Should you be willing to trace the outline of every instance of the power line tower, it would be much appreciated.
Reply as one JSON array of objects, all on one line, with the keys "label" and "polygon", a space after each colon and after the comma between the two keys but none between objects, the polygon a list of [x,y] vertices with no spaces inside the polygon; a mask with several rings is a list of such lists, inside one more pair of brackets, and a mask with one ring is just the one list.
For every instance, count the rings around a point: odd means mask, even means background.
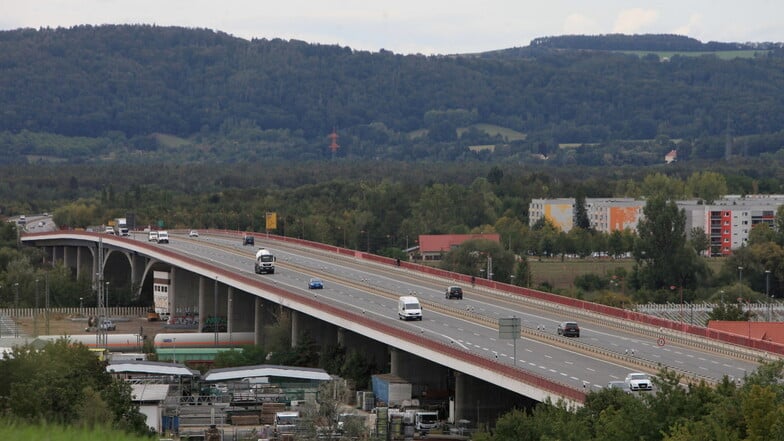
[{"label": "power line tower", "polygon": [[333,127],[333,132],[329,135],[327,136],[330,138],[331,142],[329,146],[330,151],[331,149],[332,155],[333,160],[334,158],[336,153],[340,146],[337,142],[337,138],[339,137],[334,128]]}]

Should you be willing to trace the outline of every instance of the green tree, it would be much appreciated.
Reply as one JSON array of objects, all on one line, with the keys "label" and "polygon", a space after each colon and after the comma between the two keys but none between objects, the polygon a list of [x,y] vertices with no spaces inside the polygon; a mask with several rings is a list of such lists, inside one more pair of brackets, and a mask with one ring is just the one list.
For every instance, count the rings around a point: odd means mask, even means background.
[{"label": "green tree", "polygon": [[504,249],[500,243],[483,239],[464,241],[460,246],[447,253],[442,261],[442,268],[447,270],[479,277],[487,277],[488,264],[492,263],[493,280],[509,281],[512,274],[514,262],[514,254]]},{"label": "green tree", "polygon": [[574,211],[575,215],[575,226],[583,230],[589,230],[591,226],[587,211],[585,196],[581,190],[575,198],[575,207]]},{"label": "green tree", "polygon": [[518,261],[515,267],[513,284],[519,286],[528,287],[530,289],[532,280],[532,269],[527,257],[523,255]]},{"label": "green tree", "polygon": [[12,356],[0,362],[0,374],[4,380],[0,385],[0,402],[3,412],[26,421],[37,423],[44,422],[70,425],[107,426],[139,434],[147,433],[145,419],[131,399],[130,385],[123,380],[113,378],[105,369],[106,365],[83,345],[72,346],[65,338],[49,343],[38,351],[30,346],[21,346],[14,349]]},{"label": "green tree", "polygon": [[680,198],[684,193],[684,189],[683,182],[676,178],[672,178],[660,173],[654,173],[645,176],[642,186],[642,193],[650,199],[654,198],[667,200]]},{"label": "green tree", "polygon": [[642,287],[657,289],[673,285],[678,286],[692,286],[696,279],[695,272],[697,268],[696,255],[693,251],[687,249],[685,231],[686,219],[684,210],[679,210],[674,201],[667,202],[661,197],[655,197],[648,200],[643,210],[644,217],[640,221],[638,225],[638,238],[635,248],[634,255],[637,264],[638,280]]},{"label": "green tree", "polygon": [[685,186],[685,191],[687,195],[704,200],[706,204],[711,204],[716,200],[727,194],[727,185],[725,177],[717,172],[707,171],[699,171],[692,174],[687,180]]},{"label": "green tree", "polygon": [[748,310],[744,310],[742,304],[733,302],[731,303],[720,303],[713,308],[708,314],[708,320],[731,321],[746,321],[750,320],[750,314]]},{"label": "green tree", "polygon": [[704,255],[705,252],[709,251],[710,244],[710,240],[709,236],[705,233],[704,229],[700,227],[695,227],[690,230],[688,243],[693,250],[700,256]]},{"label": "green tree", "polygon": [[617,256],[621,255],[625,251],[622,234],[621,230],[614,230],[609,234],[608,241],[608,251],[611,256]]}]

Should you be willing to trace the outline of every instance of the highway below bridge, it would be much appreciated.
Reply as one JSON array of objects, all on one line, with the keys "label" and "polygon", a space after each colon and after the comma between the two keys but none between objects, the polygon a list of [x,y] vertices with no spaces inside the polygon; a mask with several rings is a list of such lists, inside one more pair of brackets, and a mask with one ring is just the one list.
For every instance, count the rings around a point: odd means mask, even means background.
[{"label": "highway below bridge", "polygon": [[[390,372],[411,382],[416,396],[450,398],[456,418],[488,423],[513,407],[527,407],[547,399],[560,400],[579,407],[589,391],[605,387],[609,381],[623,380],[628,372],[656,373],[663,366],[684,375],[684,380],[714,383],[726,376],[738,381],[758,367],[760,359],[777,359],[784,351],[776,345],[715,333],[701,328],[481,279],[473,287],[468,277],[390,259],[326,245],[256,233],[256,246],[243,246],[241,233],[220,231],[202,232],[200,237],[188,238],[187,231],[170,233],[170,244],[148,243],[146,233],[135,232],[131,238],[84,232],[58,231],[22,235],[22,243],[43,248],[51,260],[73,268],[76,275],[84,271],[133,287],[142,298],[152,301],[153,271],[169,271],[172,315],[198,311],[200,319],[215,315],[227,317],[229,332],[255,332],[257,344],[264,341],[263,329],[286,312],[291,316],[292,343],[306,330],[322,347],[338,344],[355,349],[370,357],[383,372]],[[423,321],[406,322],[397,319],[397,298],[409,294],[418,296],[423,306]],[[261,246],[270,250],[277,258],[275,274],[254,274],[254,254]],[[521,329],[517,340],[499,338],[499,320],[517,318]],[[557,323],[568,320],[580,323],[580,338],[569,338],[556,335]],[[445,299],[444,290],[448,285],[460,285],[464,292],[463,300]],[[320,277],[325,283],[322,290],[308,290],[308,279]],[[105,251],[97,253],[99,243]]]}]

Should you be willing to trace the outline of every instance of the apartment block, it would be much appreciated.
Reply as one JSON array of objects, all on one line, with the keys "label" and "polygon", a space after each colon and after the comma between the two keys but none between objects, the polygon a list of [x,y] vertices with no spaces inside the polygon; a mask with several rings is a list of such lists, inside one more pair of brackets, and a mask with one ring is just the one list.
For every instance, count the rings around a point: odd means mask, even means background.
[{"label": "apartment block", "polygon": [[[695,228],[701,228],[709,236],[711,256],[729,256],[733,251],[747,244],[750,231],[756,224],[765,223],[774,229],[776,211],[784,202],[784,195],[729,195],[708,205],[699,200],[685,200],[675,202],[685,213],[687,235]],[[592,228],[603,233],[626,229],[636,230],[638,224],[643,215],[645,201],[628,198],[586,198],[585,204],[588,217]],[[575,198],[559,198],[557,199],[534,199],[529,206],[529,225],[533,225],[544,217],[566,233],[575,226]]]}]

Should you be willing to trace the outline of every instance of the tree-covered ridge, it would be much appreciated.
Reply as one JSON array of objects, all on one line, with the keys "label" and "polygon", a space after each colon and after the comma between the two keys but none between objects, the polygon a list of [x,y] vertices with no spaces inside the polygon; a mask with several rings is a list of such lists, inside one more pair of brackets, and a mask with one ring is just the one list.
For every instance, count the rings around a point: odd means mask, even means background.
[{"label": "tree-covered ridge", "polygon": [[[714,57],[674,57],[668,62],[613,53],[538,49],[528,57],[499,57],[398,55],[384,50],[374,53],[342,47],[281,40],[245,40],[212,30],[134,25],[110,25],[0,32],[0,162],[11,163],[59,158],[70,161],[135,160],[158,155],[169,147],[154,134],[176,135],[186,141],[175,155],[186,160],[248,161],[255,158],[330,159],[328,134],[337,129],[340,135],[337,156],[412,161],[508,158],[525,162],[536,153],[558,164],[659,164],[665,152],[677,147],[680,160],[725,158],[727,135],[741,139],[730,155],[755,155],[778,152],[784,138],[784,60],[775,53],[753,59],[722,60]],[[475,128],[488,123],[522,133],[526,137],[513,140]],[[57,146],[48,147],[47,137],[67,137]],[[470,145],[493,145],[495,149],[471,152]],[[581,148],[563,149],[562,144],[585,145]]]},{"label": "tree-covered ridge", "polygon": [[712,41],[704,43],[694,38],[681,35],[665,34],[628,35],[624,34],[604,34],[602,35],[571,35],[540,37],[531,41],[530,48],[537,48],[592,50],[639,51],[668,51],[691,52],[715,51],[764,50],[781,48],[783,44],[770,42],[754,43],[720,42]]}]

